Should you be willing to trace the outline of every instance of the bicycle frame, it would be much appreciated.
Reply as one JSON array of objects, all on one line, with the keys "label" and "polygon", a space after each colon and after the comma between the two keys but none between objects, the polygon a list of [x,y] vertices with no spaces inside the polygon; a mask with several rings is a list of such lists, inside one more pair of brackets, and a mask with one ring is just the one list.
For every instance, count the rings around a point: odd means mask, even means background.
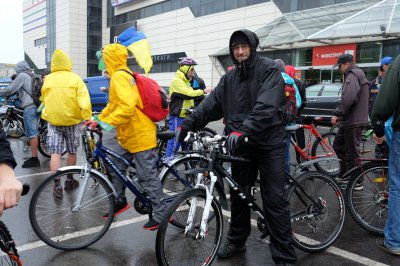
[{"label": "bicycle frame", "polygon": [[[213,194],[214,185],[217,180],[217,176],[215,173],[220,173],[228,183],[229,187],[239,195],[258,216],[261,219],[265,222],[265,219],[263,211],[256,203],[253,195],[243,187],[239,185],[220,163],[223,162],[227,162],[245,164],[249,164],[251,160],[243,158],[230,156],[228,155],[219,154],[222,148],[221,144],[217,144],[212,150],[210,163],[207,170],[203,173],[204,169],[198,169],[198,176],[195,188],[202,188],[206,190],[206,201],[200,227],[200,233],[195,238],[204,237],[207,233],[207,223],[212,201],[214,197]],[[196,204],[197,199],[193,197],[191,204],[188,217],[187,224],[185,228],[185,234],[191,230],[193,226],[193,219],[196,212],[197,205]],[[295,178],[285,171],[286,176],[290,182],[298,185],[304,195],[316,206],[321,206],[299,185]],[[298,217],[295,220],[313,217],[313,213]],[[203,181],[206,177],[211,181],[209,187],[205,186]],[[316,208],[316,210],[318,215],[320,210]],[[304,201],[302,197],[298,195],[301,200]],[[300,192],[296,191],[297,195]]]},{"label": "bicycle frame", "polygon": [[[306,148],[304,152],[297,144],[294,140],[292,136],[291,140],[291,144],[304,160],[312,160],[323,157],[330,157],[334,155],[335,153],[332,147],[326,143],[325,138],[324,140],[319,132],[318,132],[313,124],[309,125],[299,125],[299,127],[308,130],[308,138]],[[326,154],[315,156],[311,156],[311,144],[312,136],[314,136],[318,139],[321,139],[321,143],[323,148],[326,153]],[[291,134],[293,133],[292,131]]]},{"label": "bicycle frame", "polygon": [[[127,178],[109,157],[115,158],[120,161],[126,166],[135,168],[134,162],[126,160],[125,158],[106,147],[102,145],[102,133],[98,131],[94,131],[99,135],[100,139],[96,142],[91,158],[87,161],[82,168],[82,175],[84,179],[82,186],[78,193],[78,199],[72,211],[77,211],[81,208],[81,204],[83,199],[88,182],[90,172],[93,171],[92,166],[101,159],[117,176],[139,200],[141,202],[147,207],[151,210],[151,205],[150,201],[131,181],[128,177]],[[184,184],[192,189],[192,186],[177,173],[174,168],[165,163],[166,167],[170,167],[171,172]],[[166,203],[172,202],[177,196],[171,196],[164,199]],[[104,177],[108,184],[113,188],[111,182],[101,174],[100,176]],[[116,189],[113,189],[114,194]]]}]

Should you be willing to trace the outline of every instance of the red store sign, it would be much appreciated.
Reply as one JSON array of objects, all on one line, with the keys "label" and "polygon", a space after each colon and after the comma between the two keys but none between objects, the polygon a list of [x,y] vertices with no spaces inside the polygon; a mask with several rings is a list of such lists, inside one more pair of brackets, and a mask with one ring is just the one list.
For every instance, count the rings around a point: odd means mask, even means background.
[{"label": "red store sign", "polygon": [[339,56],[343,54],[350,54],[354,56],[354,60],[356,63],[356,44],[345,44],[343,45],[326,46],[318,47],[314,47],[313,50],[313,55],[312,64],[313,66],[326,65],[335,65]]}]

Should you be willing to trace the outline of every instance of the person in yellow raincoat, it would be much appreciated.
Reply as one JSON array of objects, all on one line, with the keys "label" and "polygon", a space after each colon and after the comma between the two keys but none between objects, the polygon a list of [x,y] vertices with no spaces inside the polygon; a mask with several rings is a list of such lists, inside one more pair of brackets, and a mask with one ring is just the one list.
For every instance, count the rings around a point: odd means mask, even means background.
[{"label": "person in yellow raincoat", "polygon": [[[47,141],[49,152],[51,155],[50,168],[53,174],[61,165],[61,155],[64,149],[64,140],[68,151],[67,161],[67,165],[75,165],[77,159],[76,154],[80,139],[80,124],[83,120],[87,120],[91,119],[92,113],[90,98],[86,85],[80,77],[72,72],[72,63],[68,55],[60,49],[56,49],[51,60],[51,73],[46,78],[42,88],[42,102],[44,106],[41,117],[48,122],[48,132]],[[65,179],[64,189],[60,183],[60,180],[56,180],[53,195],[56,198],[63,198],[63,189],[70,190],[79,186],[79,182],[72,177]]]},{"label": "person in yellow raincoat", "polygon": [[[152,204],[153,214],[152,218],[144,225],[144,230],[154,230],[158,228],[166,207],[164,200],[162,185],[158,177],[158,173],[156,164],[157,160],[156,149],[156,124],[142,112],[143,104],[135,82],[132,76],[125,71],[132,72],[127,66],[128,52],[126,47],[122,45],[114,43],[106,46],[103,50],[103,59],[110,77],[109,102],[98,118],[100,126],[107,130],[107,128],[116,127],[118,146],[112,150],[129,160],[135,160],[136,172],[140,185],[147,191],[147,195]],[[110,172],[117,191],[117,199],[115,203],[115,216],[130,208],[125,196],[125,185],[111,170]],[[122,172],[126,171],[126,166],[117,161],[113,161]]]}]

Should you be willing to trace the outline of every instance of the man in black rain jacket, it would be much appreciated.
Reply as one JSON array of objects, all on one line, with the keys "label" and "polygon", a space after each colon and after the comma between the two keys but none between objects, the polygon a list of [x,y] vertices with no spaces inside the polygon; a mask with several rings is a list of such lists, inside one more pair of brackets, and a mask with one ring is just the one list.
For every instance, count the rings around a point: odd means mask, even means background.
[{"label": "man in black rain jacket", "polygon": [[[211,93],[182,124],[177,133],[177,137],[182,140],[188,131],[200,129],[209,122],[224,118],[225,132],[228,137],[226,142],[231,153],[249,158],[252,162],[250,166],[232,164],[232,177],[242,186],[253,187],[258,171],[260,171],[261,191],[263,207],[271,241],[270,249],[274,262],[278,265],[294,264],[296,260],[291,231],[289,204],[286,198],[285,161],[286,132],[284,127],[285,123],[285,111],[284,82],[277,65],[273,60],[258,55],[256,51],[259,41],[255,33],[248,30],[234,31],[229,41],[230,53],[236,68],[223,76],[215,89]],[[219,258],[226,258],[245,250],[245,242],[250,234],[251,227],[250,220],[250,209],[244,201],[231,189],[231,221],[226,244],[218,252]]]}]

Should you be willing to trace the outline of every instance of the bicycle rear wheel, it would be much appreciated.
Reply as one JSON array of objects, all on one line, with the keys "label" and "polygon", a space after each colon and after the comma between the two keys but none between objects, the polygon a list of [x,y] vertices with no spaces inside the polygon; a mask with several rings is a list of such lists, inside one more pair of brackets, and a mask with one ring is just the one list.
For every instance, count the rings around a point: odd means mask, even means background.
[{"label": "bicycle rear wheel", "polygon": [[[156,254],[159,265],[180,265],[184,266],[191,265],[210,265],[214,260],[217,251],[221,243],[223,231],[223,219],[221,209],[217,200],[214,198],[211,205],[210,214],[216,216],[207,223],[207,231],[204,237],[199,237],[201,220],[204,209],[206,199],[206,195],[204,189],[194,189],[184,193],[172,203],[166,212],[157,232],[156,243]],[[171,219],[180,223],[186,225],[188,220],[189,212],[194,205],[196,207],[193,216],[193,225],[191,229],[185,233],[185,228],[179,228],[171,224]],[[196,200],[196,205],[191,204]]]},{"label": "bicycle rear wheel", "polygon": [[[323,158],[325,156],[326,160],[314,163],[316,169],[324,174],[331,176],[335,176],[339,175],[340,170],[340,166],[338,158],[336,154],[333,149],[333,143],[337,133],[329,132],[321,135],[321,139],[316,139],[312,146],[311,155]],[[332,152],[334,154],[327,155]]]},{"label": "bicycle rear wheel", "polygon": [[339,236],[342,230],[345,218],[345,212],[343,196],[339,187],[330,177],[314,171],[304,173],[297,177],[289,189],[288,200],[289,199],[293,238],[295,246],[304,251],[313,253],[323,251],[333,244]]},{"label": "bicycle rear wheel", "polygon": [[[33,195],[30,204],[29,213],[30,221],[35,232],[39,238],[47,244],[55,248],[65,250],[73,250],[85,248],[99,240],[107,231],[113,220],[114,208],[114,198],[113,191],[105,181],[95,173],[90,172],[86,188],[84,186],[84,179],[81,178],[83,172],[78,168],[73,169],[59,170],[44,181],[37,189]],[[66,179],[72,177],[80,182],[80,186],[73,189],[66,190]],[[58,192],[58,197],[54,197],[55,179],[59,179],[64,188],[61,192],[61,198]],[[83,188],[83,198],[79,209],[75,209],[79,194]]]},{"label": "bicycle rear wheel", "polygon": [[374,235],[383,236],[384,227],[388,217],[389,180],[388,173],[388,167],[387,162],[381,164],[373,163],[365,164],[361,166],[362,171],[357,175],[351,178],[346,189],[346,204],[354,221],[363,229]]},{"label": "bicycle rear wheel", "polygon": [[19,256],[13,239],[8,229],[5,224],[1,221],[0,222],[0,245],[1,249],[0,256],[0,265],[9,265],[22,266],[21,259],[20,261]]},{"label": "bicycle rear wheel", "polygon": [[25,131],[23,123],[19,120],[16,119],[16,120],[8,118],[5,118],[2,122],[3,128],[8,137],[14,138],[18,138],[22,137],[25,133]]},{"label": "bicycle rear wheel", "polygon": [[[41,154],[46,157],[49,158],[51,157],[51,154],[49,152],[47,142],[47,135],[48,131],[46,127],[46,129],[42,131],[44,132],[39,132],[38,140],[39,146],[38,144],[38,149]],[[64,149],[62,153],[62,155],[66,154],[67,150],[65,146]]]}]

